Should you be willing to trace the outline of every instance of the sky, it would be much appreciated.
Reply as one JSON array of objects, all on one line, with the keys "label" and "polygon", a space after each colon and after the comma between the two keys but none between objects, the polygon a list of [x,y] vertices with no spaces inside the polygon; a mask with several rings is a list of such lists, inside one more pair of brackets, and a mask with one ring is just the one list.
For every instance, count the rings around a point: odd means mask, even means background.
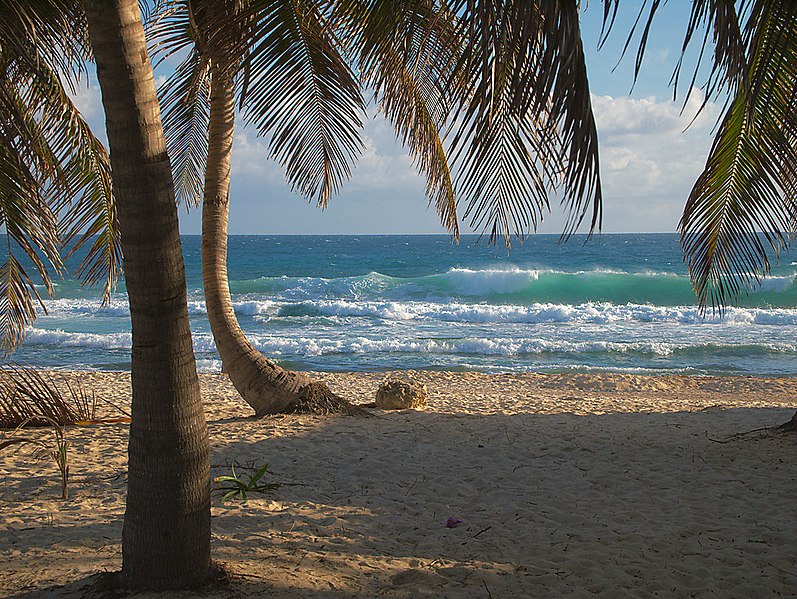
[{"label": "sky", "polygon": [[[695,89],[685,107],[683,89],[675,102],[669,82],[679,53],[691,5],[687,0],[672,0],[664,5],[655,22],[639,78],[633,86],[633,66],[636,43],[632,43],[627,56],[618,64],[625,40],[642,2],[635,0],[623,2],[610,40],[597,51],[603,8],[602,2],[584,0],[581,23],[594,111],[598,129],[603,189],[603,232],[675,232],[688,192],[706,160],[711,141],[711,132],[721,109],[710,103],[690,126],[703,97],[700,89]],[[280,166],[270,159],[266,141],[257,137],[253,128],[237,126],[233,152],[229,233],[239,234],[446,234],[434,209],[428,206],[422,177],[418,175],[406,151],[396,142],[392,127],[371,108],[364,130],[365,149],[347,182],[324,210],[291,191]],[[96,132],[102,133],[104,122],[96,81],[77,91],[76,103]],[[536,232],[561,234],[565,216],[556,201],[552,201],[552,210]],[[180,227],[183,234],[201,233],[201,210],[180,208]],[[475,232],[462,222],[462,233]]]}]

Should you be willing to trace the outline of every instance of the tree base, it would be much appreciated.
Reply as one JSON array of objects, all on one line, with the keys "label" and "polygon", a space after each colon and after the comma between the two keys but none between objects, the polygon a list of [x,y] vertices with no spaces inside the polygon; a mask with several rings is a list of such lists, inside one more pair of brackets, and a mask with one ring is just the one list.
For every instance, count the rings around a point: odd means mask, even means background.
[{"label": "tree base", "polygon": [[150,591],[176,591],[221,590],[229,586],[230,576],[230,571],[223,565],[212,560],[210,566],[204,576],[194,579],[182,585],[175,585],[171,579],[164,579],[161,584],[156,583],[144,584],[139,581],[127,579],[121,571],[111,572],[105,572],[92,576],[93,582],[89,589],[83,589],[83,596],[108,598],[113,597],[127,597],[131,592]]},{"label": "tree base", "polygon": [[332,392],[326,384],[318,381],[312,381],[300,389],[295,400],[288,404],[282,413],[308,414],[325,415],[340,414],[360,416],[370,416],[370,414],[362,408],[349,402]]}]

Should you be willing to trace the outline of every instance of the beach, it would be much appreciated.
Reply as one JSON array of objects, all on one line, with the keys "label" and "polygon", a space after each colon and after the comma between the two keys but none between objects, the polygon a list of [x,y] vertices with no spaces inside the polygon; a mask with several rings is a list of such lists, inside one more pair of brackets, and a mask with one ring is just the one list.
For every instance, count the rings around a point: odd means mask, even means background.
[{"label": "beach", "polygon": [[[212,477],[230,473],[230,464],[270,466],[265,481],[284,484],[267,495],[252,494],[247,502],[212,498],[212,554],[231,574],[230,586],[207,590],[206,596],[321,597],[651,597],[787,597],[797,593],[797,435],[758,430],[788,422],[797,407],[797,379],[623,374],[498,374],[404,371],[392,375],[427,385],[430,405],[424,410],[388,411],[368,408],[373,417],[289,415],[255,419],[223,374],[200,374],[211,444]],[[69,498],[61,501],[56,465],[31,462],[28,448],[5,449],[0,458],[0,597],[87,596],[93,588],[95,573],[120,569],[128,424],[67,427],[70,456]],[[339,394],[357,403],[369,403],[386,373],[314,373]],[[76,377],[103,398],[127,407],[130,395],[129,373],[96,371],[53,375]]]}]

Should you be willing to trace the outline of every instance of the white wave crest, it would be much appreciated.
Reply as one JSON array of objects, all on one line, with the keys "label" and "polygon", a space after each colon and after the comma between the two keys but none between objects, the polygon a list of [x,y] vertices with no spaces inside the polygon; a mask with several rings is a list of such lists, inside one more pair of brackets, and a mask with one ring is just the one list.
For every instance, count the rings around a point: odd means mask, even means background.
[{"label": "white wave crest", "polygon": [[[107,333],[103,334],[74,332],[55,329],[28,328],[25,345],[44,345],[54,347],[77,347],[103,349],[123,349],[128,350],[132,348],[132,334],[128,332]],[[210,334],[192,334],[194,350],[202,353],[215,352],[215,344]]]},{"label": "white wave crest", "polygon": [[484,269],[476,270],[465,268],[452,268],[441,277],[455,293],[465,296],[480,296],[492,294],[510,294],[522,291],[539,278],[540,270],[526,270],[518,268],[506,269]]},{"label": "white wave crest", "polygon": [[407,302],[380,302],[337,300],[317,300],[282,304],[292,308],[291,313],[298,311],[325,316],[350,317],[366,317],[398,321],[420,320],[471,323],[586,323],[601,324],[632,321],[688,324],[765,325],[797,325],[797,309],[728,308],[724,315],[701,315],[698,308],[689,306],[669,307],[636,304],[616,305],[608,303],[588,303],[576,305],[544,303],[537,303],[529,306],[455,303]]},{"label": "white wave crest", "polygon": [[751,293],[764,293],[768,292],[773,293],[783,293],[792,287],[797,279],[797,275],[790,276],[770,276],[766,277],[762,280],[760,285],[751,290]]},{"label": "white wave crest", "polygon": [[[714,344],[698,345],[649,341],[620,342],[600,341],[587,341],[579,342],[564,340],[478,338],[452,339],[375,339],[360,337],[352,339],[265,337],[254,337],[250,339],[257,348],[269,355],[294,356],[318,356],[336,354],[411,353],[416,354],[452,354],[510,356],[537,355],[545,353],[562,353],[571,354],[594,353],[635,353],[668,356],[679,350],[692,350],[704,348],[718,349],[722,347]],[[797,352],[797,344],[759,344],[760,349],[771,352],[790,353]]]}]

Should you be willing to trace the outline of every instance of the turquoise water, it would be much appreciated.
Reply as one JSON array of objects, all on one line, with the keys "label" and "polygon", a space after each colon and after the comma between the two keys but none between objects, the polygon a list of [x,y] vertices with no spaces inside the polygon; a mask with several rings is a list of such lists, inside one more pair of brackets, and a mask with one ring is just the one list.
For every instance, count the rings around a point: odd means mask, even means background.
[{"label": "turquoise water", "polygon": [[[792,253],[783,255],[761,287],[740,300],[722,317],[698,313],[675,234],[629,234],[573,239],[561,245],[556,236],[539,236],[514,245],[510,253],[467,236],[457,246],[446,236],[232,236],[229,246],[229,275],[237,315],[250,340],[265,354],[293,369],[330,370],[440,369],[490,371],[613,371],[797,375],[797,263]],[[56,299],[46,302],[49,315],[41,315],[14,359],[38,366],[99,369],[128,369],[131,338],[124,284],[107,307],[101,307],[95,291],[81,289],[77,281],[60,280]],[[201,285],[200,238],[186,235],[183,239],[194,342],[200,370],[217,371],[221,367],[207,323]]]}]

